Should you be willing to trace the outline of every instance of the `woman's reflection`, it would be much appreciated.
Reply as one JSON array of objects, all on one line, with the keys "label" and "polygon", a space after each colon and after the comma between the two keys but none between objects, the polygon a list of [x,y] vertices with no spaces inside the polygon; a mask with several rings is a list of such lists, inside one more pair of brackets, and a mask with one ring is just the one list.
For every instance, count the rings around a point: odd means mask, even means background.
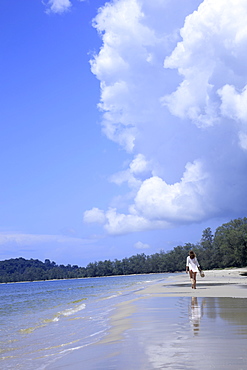
[{"label": "woman's reflection", "polygon": [[203,315],[203,303],[200,305],[198,302],[198,301],[197,297],[191,297],[191,304],[189,308],[189,316],[193,331],[194,335],[198,335],[199,331],[199,329],[200,321]]}]

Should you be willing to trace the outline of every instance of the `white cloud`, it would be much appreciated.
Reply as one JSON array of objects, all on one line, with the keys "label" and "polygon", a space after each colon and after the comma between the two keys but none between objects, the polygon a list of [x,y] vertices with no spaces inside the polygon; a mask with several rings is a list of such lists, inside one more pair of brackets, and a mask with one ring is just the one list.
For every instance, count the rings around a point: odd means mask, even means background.
[{"label": "white cloud", "polygon": [[[107,210],[85,211],[84,219],[91,222],[95,220],[103,224],[106,231],[111,234],[117,234],[161,228],[202,221],[227,214],[231,217],[240,217],[247,208],[243,189],[247,187],[246,167],[247,131],[246,124],[247,118],[246,99],[247,73],[246,69],[247,61],[247,0],[205,0],[191,12],[184,11],[190,2],[185,0],[181,9],[181,1],[117,0],[102,7],[93,23],[102,38],[102,47],[91,61],[91,70],[100,81],[101,93],[99,108],[102,112],[102,128],[107,137],[116,142],[133,156],[127,168],[112,175],[110,180],[119,186],[127,184],[130,190],[127,197],[119,196],[119,207],[117,202]],[[183,11],[186,16],[180,26],[180,38],[176,40],[178,21]],[[168,14],[173,14],[171,21]]]},{"label": "white cloud", "polygon": [[[136,127],[142,123],[148,113],[149,107],[153,99],[146,89],[146,84],[141,85],[148,77],[148,72],[155,64],[155,55],[152,56],[152,49],[158,42],[161,46],[163,40],[158,38],[154,31],[144,24],[144,15],[141,9],[140,2],[136,0],[120,0],[112,3],[108,3],[101,9],[94,21],[94,25],[102,37],[103,45],[99,53],[91,61],[91,67],[92,71],[101,82],[101,100],[99,106],[103,113],[103,130],[109,139],[114,140],[130,152],[134,149],[136,133]],[[147,102],[145,115],[142,107],[144,98]],[[146,68],[146,75],[143,75],[143,67]],[[140,67],[140,73],[137,72]]]},{"label": "white cloud", "polygon": [[247,86],[244,87],[243,91],[239,93],[237,92],[235,87],[231,85],[226,84],[222,88],[218,90],[218,93],[221,98],[221,112],[223,116],[236,120],[239,120],[247,123]]},{"label": "white cloud", "polygon": [[169,227],[168,222],[161,220],[148,220],[147,218],[140,216],[136,214],[125,214],[119,213],[114,209],[110,209],[105,213],[107,221],[104,227],[106,231],[110,234],[114,235],[125,234],[133,232],[149,230],[156,229],[160,229]]},{"label": "white cloud", "polygon": [[135,189],[140,187],[141,183],[141,182],[140,178],[145,174],[146,174],[151,171],[151,164],[147,161],[146,160],[144,155],[143,154],[139,154],[134,157],[134,158],[129,165],[129,167],[127,170],[121,171],[111,176],[110,180],[118,185],[120,185],[125,182],[128,182],[128,184],[131,189]]},{"label": "white cloud", "polygon": [[103,211],[95,207],[90,210],[84,212],[84,222],[89,223],[97,222],[98,223],[104,223],[106,220],[106,218]]},{"label": "white cloud", "polygon": [[[43,1],[43,2],[47,8],[46,13],[54,13],[61,14],[65,12],[69,11],[72,6],[72,2],[69,0],[48,0],[48,2]],[[78,0],[77,1],[83,2],[86,0]]]},{"label": "white cloud", "polygon": [[220,108],[221,110],[221,114],[225,117],[232,119],[238,122],[239,128],[239,145],[243,150],[247,150],[247,139],[246,141],[247,135],[247,84],[241,92],[237,92],[235,87],[227,84],[217,91],[221,99],[221,104]]},{"label": "white cloud", "polygon": [[180,182],[170,185],[169,185],[159,177],[151,177],[143,182],[135,198],[135,203],[132,207],[132,211],[142,215],[149,220],[154,220],[156,219],[170,221],[197,221],[201,220],[205,217],[205,213],[209,211],[207,199],[208,174],[204,173],[202,167],[201,163],[198,161],[192,164],[188,163],[186,166],[186,170]]},{"label": "white cloud", "polygon": [[208,187],[210,186],[210,180],[208,174],[203,171],[202,164],[197,160],[194,164],[188,163],[184,174],[180,182],[170,185],[160,178],[156,176],[151,177],[142,182],[135,197],[133,204],[129,206],[129,214],[118,213],[116,209],[111,208],[105,212],[94,208],[84,213],[84,222],[94,222],[105,223],[104,227],[109,234],[120,234],[151,229],[168,228],[175,222],[180,223],[194,222],[203,220],[206,214],[213,213],[214,209],[207,194]]},{"label": "white cloud", "polygon": [[[247,29],[246,25],[247,13],[247,4],[246,0],[229,0],[226,4],[225,0],[204,0],[197,10],[186,18],[184,26],[180,31],[182,39],[178,44],[170,56],[165,59],[165,68],[175,68],[183,78],[183,80],[174,93],[164,96],[163,102],[170,110],[175,115],[181,118],[188,118],[198,125],[203,127],[212,125],[219,121],[218,112],[220,103],[215,96],[220,84],[223,85],[229,81],[234,80],[241,85],[246,79],[246,75],[246,71],[240,68],[240,64],[246,65],[247,59],[247,55],[243,51],[247,44]],[[242,81],[239,78],[242,73],[245,77]]]},{"label": "white cloud", "polygon": [[146,160],[144,155],[140,154],[138,154],[131,163],[130,166],[130,172],[134,174],[142,173],[148,169],[148,162]]},{"label": "white cloud", "polygon": [[134,247],[138,249],[146,249],[150,248],[149,244],[141,243],[143,242],[137,241],[139,242],[135,243]]},{"label": "white cloud", "polygon": [[46,2],[46,6],[48,7],[47,13],[56,13],[60,14],[69,10],[72,5],[71,1],[69,0],[49,0],[47,4]]}]

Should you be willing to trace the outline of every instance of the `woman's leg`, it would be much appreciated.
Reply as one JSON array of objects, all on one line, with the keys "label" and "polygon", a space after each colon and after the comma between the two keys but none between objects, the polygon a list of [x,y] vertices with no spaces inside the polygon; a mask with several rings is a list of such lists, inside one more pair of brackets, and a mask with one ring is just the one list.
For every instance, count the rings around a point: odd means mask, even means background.
[{"label": "woman's leg", "polygon": [[191,284],[192,290],[194,287],[194,275],[192,270],[189,270],[190,278],[191,282],[192,286]]},{"label": "woman's leg", "polygon": [[196,276],[197,272],[192,273],[194,274],[194,289],[196,289]]},{"label": "woman's leg", "polygon": [[196,276],[197,272],[193,272],[192,270],[189,271],[190,275],[190,278],[192,286],[192,289],[196,289]]}]

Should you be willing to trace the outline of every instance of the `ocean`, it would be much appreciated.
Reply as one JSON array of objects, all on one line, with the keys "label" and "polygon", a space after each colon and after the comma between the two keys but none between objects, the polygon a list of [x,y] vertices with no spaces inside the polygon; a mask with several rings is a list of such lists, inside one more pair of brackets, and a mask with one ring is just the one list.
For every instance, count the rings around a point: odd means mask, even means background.
[{"label": "ocean", "polygon": [[150,274],[146,275],[136,275],[75,279],[14,283],[0,284],[0,366],[2,370],[8,369],[43,370],[49,365],[67,354],[95,343],[105,336],[110,327],[110,316],[118,303],[130,298],[135,292],[143,289],[148,285],[167,279],[172,274]]}]

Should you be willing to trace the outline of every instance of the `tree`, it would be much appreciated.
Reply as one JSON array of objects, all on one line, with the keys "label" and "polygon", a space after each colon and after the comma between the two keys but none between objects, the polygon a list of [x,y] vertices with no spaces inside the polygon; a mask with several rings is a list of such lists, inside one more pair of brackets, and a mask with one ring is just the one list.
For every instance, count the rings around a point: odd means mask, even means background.
[{"label": "tree", "polygon": [[217,254],[219,266],[222,267],[243,267],[247,265],[247,218],[240,219],[240,218],[231,221],[217,228],[215,233],[214,242]]},{"label": "tree", "polygon": [[89,263],[86,268],[86,273],[87,275],[85,276],[89,277],[93,277],[97,276],[97,267],[98,263],[96,262],[92,263]]},{"label": "tree", "polygon": [[123,266],[121,261],[116,259],[115,258],[113,265],[113,275],[122,275],[124,274],[123,270]]},{"label": "tree", "polygon": [[211,269],[216,267],[217,265],[217,260],[215,251],[214,246],[214,238],[210,226],[203,231],[201,240],[200,244],[202,248],[202,256],[200,260],[200,264],[201,263],[203,268],[206,269]]}]

